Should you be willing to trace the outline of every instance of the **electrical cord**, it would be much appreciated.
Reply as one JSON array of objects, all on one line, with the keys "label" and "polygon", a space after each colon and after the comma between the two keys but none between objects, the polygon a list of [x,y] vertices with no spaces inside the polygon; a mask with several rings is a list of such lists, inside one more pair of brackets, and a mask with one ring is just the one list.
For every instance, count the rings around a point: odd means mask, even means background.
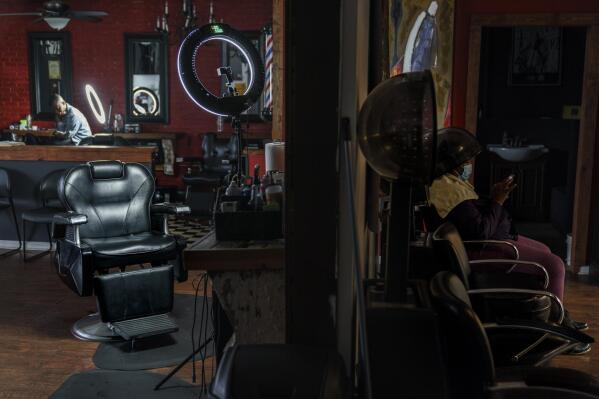
[{"label": "electrical cord", "polygon": [[[209,315],[207,313],[208,309],[207,298],[207,288],[208,280],[207,277],[204,281],[204,301],[202,305],[201,317],[200,326],[200,331],[198,335],[198,347],[202,341],[202,336],[204,336],[204,343],[207,337],[208,319]],[[202,361],[201,372],[201,392],[206,392],[207,390],[205,363],[207,352],[206,348],[200,352],[200,357]]]},{"label": "electrical cord", "polygon": [[361,255],[358,243],[357,227],[355,209],[354,188],[352,178],[354,176],[350,156],[350,152],[349,147],[351,140],[348,118],[343,118],[342,122],[340,138],[340,152],[343,156],[345,169],[346,178],[347,196],[349,200],[350,217],[354,251],[353,267],[354,271],[354,282],[356,293],[357,310],[359,334],[358,333],[360,356],[362,365],[365,393],[367,399],[373,399],[371,383],[371,372],[368,349],[368,343],[366,323],[366,308],[360,264]]},{"label": "electrical cord", "polygon": [[203,274],[198,277],[192,281],[192,287],[195,288],[194,307],[194,313],[191,332],[192,352],[194,354],[192,357],[192,382],[195,383],[196,381],[195,352],[195,342],[194,338],[195,334],[195,329],[197,314],[197,301],[200,287],[203,280],[206,280],[206,274]]}]

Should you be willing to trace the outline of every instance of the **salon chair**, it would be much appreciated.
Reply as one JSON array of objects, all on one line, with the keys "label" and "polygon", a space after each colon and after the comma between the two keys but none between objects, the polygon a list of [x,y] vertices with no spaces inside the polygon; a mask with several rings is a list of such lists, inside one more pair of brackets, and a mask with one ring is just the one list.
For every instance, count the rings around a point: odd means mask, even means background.
[{"label": "salon chair", "polygon": [[[433,233],[432,240],[436,261],[441,269],[450,271],[460,278],[473,304],[479,318],[485,322],[494,323],[499,320],[512,319],[544,323],[551,327],[561,325],[565,315],[562,303],[555,295],[546,291],[549,281],[548,275],[544,267],[538,263],[513,259],[490,259],[470,261],[458,231],[452,223],[446,222]],[[550,332],[539,334],[535,331],[526,332],[526,330],[510,331],[495,328],[489,333],[498,365],[541,364],[579,344],[588,342],[577,338],[589,336],[573,334],[569,338],[571,346],[563,347],[559,345]],[[519,271],[523,267],[533,267],[539,269],[539,276]],[[558,341],[566,339],[560,335]],[[563,331],[576,331],[567,328]]]},{"label": "salon chair", "polygon": [[[502,253],[505,258],[512,259],[519,259],[519,252],[516,246],[511,242],[504,240],[496,240],[489,239],[485,240],[464,240],[462,241],[468,252],[480,250],[490,247],[501,248]],[[434,205],[429,204],[419,206],[418,209],[424,223],[426,230],[431,233],[438,229],[445,221],[438,213]]]},{"label": "salon chair", "polygon": [[[42,201],[41,207],[25,211],[22,214],[23,248],[23,260],[27,262],[43,256],[50,253],[52,249],[52,245],[51,226],[55,215],[65,211],[58,194],[58,189],[59,181],[66,171],[62,169],[48,173],[42,180],[39,185],[38,194]],[[28,258],[27,255],[27,223],[32,224],[41,224],[45,225],[47,231],[49,248],[45,251],[39,253]]]},{"label": "salon chair", "polygon": [[14,225],[14,228],[17,235],[18,247],[4,252],[0,253],[0,257],[8,256],[17,252],[22,248],[22,243],[12,195],[12,189],[10,177],[7,170],[0,168],[0,210],[5,210],[10,211]]},{"label": "salon chair", "polygon": [[86,137],[80,141],[79,145],[84,146],[92,145],[111,146],[128,146],[129,144],[127,140],[119,136],[113,134],[107,133],[99,133],[91,136]]},{"label": "salon chair", "polygon": [[203,156],[200,173],[194,174],[188,174],[182,177],[186,187],[186,202],[190,207],[193,215],[200,216],[207,216],[212,215],[217,188],[224,183],[225,177],[231,173],[236,162],[238,142],[236,137],[232,136],[228,139],[218,139],[214,133],[208,133],[203,136],[202,143]]},{"label": "salon chair", "polygon": [[[104,341],[124,339],[133,341],[138,338],[175,331],[177,327],[168,316],[173,304],[173,272],[180,281],[186,277],[180,257],[186,243],[169,234],[166,219],[168,215],[178,215],[190,212],[189,208],[168,204],[150,204],[154,191],[154,179],[146,167],[136,163],[123,163],[119,161],[95,161],[75,167],[64,175],[59,184],[59,193],[61,201],[67,212],[53,216],[53,236],[57,241],[55,263],[59,275],[66,284],[80,296],[96,294],[99,313],[91,315],[75,323],[71,331],[76,337],[86,340]],[[161,217],[161,231],[152,231],[152,216]],[[156,267],[125,271],[125,266],[149,264]],[[120,272],[109,274],[111,268],[119,268]]]},{"label": "salon chair", "polygon": [[549,333],[564,339],[563,347],[570,347],[574,345],[569,341],[574,335],[578,341],[592,342],[592,338],[564,327],[549,325],[541,322],[505,320],[485,326],[473,310],[468,291],[459,277],[452,273],[447,271],[438,273],[432,280],[430,286],[433,302],[438,311],[448,367],[450,392],[452,398],[484,399],[489,398],[525,398],[566,399],[599,397],[599,381],[585,373],[570,369],[537,367],[523,367],[496,369],[493,355],[487,334],[490,326],[497,329],[516,330],[523,329],[538,332],[542,334]]},{"label": "salon chair", "polygon": [[261,399],[266,398],[289,399],[303,398],[318,399],[349,399],[351,395],[350,386],[345,376],[343,361],[337,353],[321,348],[279,344],[265,344],[261,345],[236,345],[227,349],[219,363],[217,371],[209,389],[209,399]]}]

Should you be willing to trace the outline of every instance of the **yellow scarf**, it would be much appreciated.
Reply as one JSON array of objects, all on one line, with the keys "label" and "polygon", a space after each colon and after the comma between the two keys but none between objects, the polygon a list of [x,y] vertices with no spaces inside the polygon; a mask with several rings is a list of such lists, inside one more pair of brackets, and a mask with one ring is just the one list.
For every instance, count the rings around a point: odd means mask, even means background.
[{"label": "yellow scarf", "polygon": [[434,205],[439,215],[444,218],[449,214],[454,207],[464,201],[478,198],[473,186],[469,183],[452,174],[445,174],[434,181],[430,187],[430,203]]}]

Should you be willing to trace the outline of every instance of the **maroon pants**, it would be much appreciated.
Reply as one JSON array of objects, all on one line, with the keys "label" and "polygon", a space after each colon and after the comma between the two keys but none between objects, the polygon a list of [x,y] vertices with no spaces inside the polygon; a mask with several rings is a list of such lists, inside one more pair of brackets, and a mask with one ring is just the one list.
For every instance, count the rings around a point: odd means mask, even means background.
[{"label": "maroon pants", "polygon": [[[517,240],[505,240],[514,243],[519,250],[520,260],[536,262],[540,264],[547,270],[549,277],[549,283],[547,291],[551,292],[563,301],[565,274],[565,266],[561,258],[553,254],[549,248],[544,244],[535,240],[520,235]],[[481,259],[504,258],[513,259],[514,252],[508,248],[503,246],[489,246],[482,250],[469,251],[469,257],[472,259]],[[542,275],[537,268],[526,266],[519,266],[517,270],[523,272]],[[480,265],[475,268],[479,270],[485,265]]]}]

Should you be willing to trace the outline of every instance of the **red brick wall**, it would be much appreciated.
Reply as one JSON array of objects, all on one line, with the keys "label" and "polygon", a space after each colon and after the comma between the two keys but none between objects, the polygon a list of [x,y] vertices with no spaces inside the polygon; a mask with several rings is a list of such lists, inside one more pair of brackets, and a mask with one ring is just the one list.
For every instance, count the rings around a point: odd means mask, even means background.
[{"label": "red brick wall", "polygon": [[[101,10],[110,13],[99,24],[72,20],[65,30],[70,31],[72,44],[73,104],[87,114],[95,132],[101,128],[90,114],[83,86],[88,82],[96,88],[103,103],[107,104],[110,99],[114,100],[113,113],[124,113],[125,78],[124,55],[124,32],[152,32],[158,15],[162,12],[163,0],[73,0],[68,3],[76,10]],[[18,17],[0,17],[0,128],[7,127],[9,123],[20,119],[30,112],[29,92],[27,31],[50,31],[48,25],[42,22],[33,24],[34,17]],[[181,86],[177,75],[176,58],[180,37],[178,32],[172,31],[170,36],[169,75],[170,124],[142,124],[143,131],[167,131],[186,132],[186,137],[177,143],[177,155],[200,156],[201,133],[216,130],[216,118],[197,108],[187,96]],[[213,3],[216,18],[240,30],[258,30],[272,20],[272,0],[218,0]],[[43,1],[14,1],[0,0],[0,12],[35,11]],[[181,0],[169,0],[169,22],[171,31],[182,25]],[[200,25],[208,21],[208,1],[195,1]],[[250,134],[270,135],[271,124],[255,123],[250,125]],[[220,57],[220,51],[213,51],[214,57]],[[216,66],[218,58],[208,61]]]}]

